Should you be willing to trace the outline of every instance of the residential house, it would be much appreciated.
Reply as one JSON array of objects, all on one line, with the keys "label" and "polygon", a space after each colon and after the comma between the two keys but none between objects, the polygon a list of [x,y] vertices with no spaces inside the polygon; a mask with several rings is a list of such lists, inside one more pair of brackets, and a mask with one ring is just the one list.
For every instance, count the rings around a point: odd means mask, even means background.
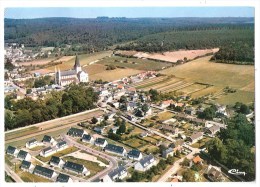
[{"label": "residential house", "polygon": [[94,143],[95,145],[103,148],[108,144],[107,140],[102,138],[97,138]]},{"label": "residential house", "polygon": [[83,129],[80,129],[72,127],[72,129],[71,127],[67,133],[67,135],[74,137],[77,137],[82,138],[83,134],[85,133]]},{"label": "residential house", "polygon": [[32,173],[35,166],[30,162],[26,161],[27,160],[23,160],[21,164],[20,168],[24,171]]},{"label": "residential house", "polygon": [[215,125],[211,127],[207,129],[206,129],[205,133],[209,134],[210,136],[214,136],[216,133],[220,131],[220,127],[219,126],[215,126]]},{"label": "residential house", "polygon": [[42,140],[43,143],[47,143],[54,144],[56,142],[54,138],[50,136],[46,135],[45,135]]},{"label": "residential house", "polygon": [[6,154],[11,155],[16,157],[19,151],[19,150],[12,146],[8,146],[6,152]]},{"label": "residential house", "polygon": [[53,180],[57,175],[57,173],[53,170],[45,167],[39,166],[41,165],[36,165],[34,169],[33,174],[34,174],[41,177]]},{"label": "residential house", "polygon": [[205,127],[208,128],[212,127],[213,126],[220,126],[218,127],[222,128],[226,129],[226,125],[224,124],[212,121],[206,121],[205,123]]},{"label": "residential house", "polygon": [[134,168],[135,170],[144,172],[148,170],[153,166],[157,165],[157,161],[155,160],[154,156],[150,154],[150,155],[147,156],[143,158],[137,163],[135,164]]},{"label": "residential house", "polygon": [[142,154],[139,150],[135,149],[131,149],[133,150],[129,151],[127,155],[129,159],[138,160],[138,161],[142,159],[143,158]]},{"label": "residential house", "polygon": [[193,163],[196,164],[202,164],[202,160],[198,154],[197,156],[192,159]]},{"label": "residential house", "polygon": [[103,182],[116,182],[114,181],[125,179],[123,178],[127,177],[127,173],[128,175],[126,168],[122,167],[124,166],[119,166],[119,167],[115,169],[110,172],[103,178]]},{"label": "residential house", "polygon": [[180,151],[181,150],[183,145],[184,145],[184,140],[179,139],[177,140],[169,146],[172,147],[174,152],[176,152],[178,149]]},{"label": "residential house", "polygon": [[90,172],[84,165],[75,163],[73,162],[68,161],[63,165],[63,169],[67,170],[68,171],[75,172],[73,173],[81,174],[85,176],[91,175],[90,174]]},{"label": "residential house", "polygon": [[94,144],[94,138],[90,135],[84,134],[81,140],[82,142]]},{"label": "residential house", "polygon": [[40,153],[41,156],[46,157],[47,157],[55,153],[57,151],[53,149],[50,147],[46,147],[48,148],[44,148]]},{"label": "residential house", "polygon": [[55,156],[52,156],[49,162],[49,164],[55,167],[63,168],[61,167],[63,166],[65,162],[60,158]]},{"label": "residential house", "polygon": [[190,107],[185,109],[185,113],[189,115],[195,115],[196,114],[196,110],[194,108]]},{"label": "residential house", "polygon": [[173,118],[171,118],[162,122],[164,124],[171,125],[175,125],[177,122],[177,120]]},{"label": "residential house", "polygon": [[68,183],[73,182],[73,181],[70,176],[69,176],[65,174],[59,173],[58,177],[56,178],[56,182]]},{"label": "residential house", "polygon": [[168,107],[172,104],[176,104],[175,103],[173,100],[165,100],[164,102],[163,100],[159,106],[161,109],[164,109]]},{"label": "residential house", "polygon": [[187,141],[191,143],[192,144],[196,143],[197,141],[202,139],[203,137],[203,132],[197,132],[193,133],[190,137],[187,137]]},{"label": "residential house", "polygon": [[20,150],[17,156],[18,159],[22,161],[24,160],[29,161],[31,160],[31,156],[30,153],[26,152],[27,151]]},{"label": "residential house", "polygon": [[99,134],[104,134],[104,127],[100,127],[96,126],[98,127],[94,127],[93,131],[94,131]]},{"label": "residential house", "polygon": [[111,133],[112,131],[115,135],[116,133],[119,128],[120,127],[116,126],[112,128],[111,129]]},{"label": "residential house", "polygon": [[104,148],[105,152],[107,152],[115,154],[122,156],[124,156],[126,153],[126,151],[124,147],[119,146],[111,144],[107,144]]},{"label": "residential house", "polygon": [[169,156],[174,156],[174,149],[170,147],[162,151],[162,156],[163,158],[167,158]]},{"label": "residential house", "polygon": [[224,180],[223,175],[221,171],[221,168],[216,166],[209,165],[205,173],[206,173],[207,178],[208,177],[210,181],[217,182],[223,182]]},{"label": "residential house", "polygon": [[107,114],[108,119],[106,120],[113,120],[116,113],[112,112],[111,112]]},{"label": "residential house", "polygon": [[31,139],[33,140],[29,140],[26,144],[26,148],[29,148],[30,149],[35,147],[38,146],[38,141],[35,139]]},{"label": "residential house", "polygon": [[60,151],[65,149],[68,148],[68,145],[66,141],[61,141],[56,144],[57,151]]}]

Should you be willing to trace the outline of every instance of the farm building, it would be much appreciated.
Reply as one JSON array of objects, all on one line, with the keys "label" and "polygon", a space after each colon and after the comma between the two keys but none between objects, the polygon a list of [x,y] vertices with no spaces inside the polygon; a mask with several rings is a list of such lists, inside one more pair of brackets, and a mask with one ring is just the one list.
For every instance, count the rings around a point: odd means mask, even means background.
[{"label": "farm building", "polygon": [[28,152],[21,150],[20,150],[17,156],[18,159],[22,161],[24,160],[29,161],[30,161],[31,157],[31,156]]},{"label": "farm building", "polygon": [[108,143],[106,140],[106,139],[101,138],[97,138],[94,143],[96,146],[103,147],[104,148]]},{"label": "farm building", "polygon": [[151,167],[156,165],[157,163],[157,162],[154,157],[154,156],[150,154],[150,155],[147,156],[143,158],[136,164],[135,164],[134,168],[135,170],[144,172],[150,169]]},{"label": "farm building", "polygon": [[79,129],[72,127],[72,129],[71,127],[67,133],[67,135],[74,137],[78,137],[81,138],[85,132],[84,131],[83,129]]},{"label": "farm building", "polygon": [[138,161],[143,158],[142,154],[139,150],[135,149],[131,149],[133,150],[129,151],[127,155],[129,159],[138,160]]},{"label": "farm building", "polygon": [[103,182],[111,182],[115,181],[114,182],[118,180],[119,179],[121,180],[125,178],[126,176],[127,178],[127,174],[128,174],[126,169],[122,166],[119,166],[119,167],[110,172],[103,178]]},{"label": "farm building", "polygon": [[87,73],[83,71],[80,65],[79,59],[77,55],[76,56],[75,63],[73,69],[71,70],[64,71],[56,70],[56,66],[55,69],[55,80],[56,84],[60,85],[61,86],[65,86],[70,84],[71,83],[87,82],[89,81],[89,77]]},{"label": "farm building", "polygon": [[126,151],[124,147],[119,146],[111,144],[107,144],[104,148],[105,152],[107,152],[115,154],[122,156],[124,156],[126,153]]},{"label": "farm building", "polygon": [[203,137],[203,132],[197,132],[193,133],[190,137],[187,137],[187,140],[192,144],[197,142],[197,141],[202,139]]},{"label": "farm building", "polygon": [[68,171],[75,172],[73,173],[81,174],[87,176],[91,173],[90,172],[87,168],[86,169],[84,165],[79,164],[72,162],[68,161],[63,165],[63,169],[67,170]]},{"label": "farm building", "polygon": [[33,140],[29,140],[26,144],[26,148],[29,148],[30,149],[35,147],[38,146],[38,141],[35,139],[31,139]]},{"label": "farm building", "polygon": [[40,153],[41,156],[46,157],[47,157],[55,153],[57,151],[50,147],[46,147],[48,148],[44,148]]},{"label": "farm building", "polygon": [[8,146],[7,151],[6,149],[6,154],[14,156],[17,156],[18,152],[19,152],[17,148],[16,150],[16,148],[12,146]]},{"label": "farm building", "polygon": [[82,140],[82,142],[94,144],[94,138],[90,135],[84,134],[81,140]]},{"label": "farm building", "polygon": [[46,135],[45,135],[42,140],[43,143],[51,143],[51,144],[55,143],[55,141],[53,137]]},{"label": "farm building", "polygon": [[58,178],[57,176],[56,182],[61,182],[66,183],[73,182],[73,181],[70,176],[60,173],[59,172]]},{"label": "farm building", "polygon": [[24,171],[32,173],[35,166],[30,162],[26,161],[27,160],[23,160],[21,164],[20,168]]},{"label": "farm building", "polygon": [[57,167],[63,168],[61,167],[63,166],[65,162],[60,158],[55,156],[52,156],[49,163],[50,163],[50,165]]},{"label": "farm building", "polygon": [[39,165],[36,165],[34,169],[33,174],[37,175],[41,177],[53,180],[57,175],[57,173],[53,170],[43,167]]}]

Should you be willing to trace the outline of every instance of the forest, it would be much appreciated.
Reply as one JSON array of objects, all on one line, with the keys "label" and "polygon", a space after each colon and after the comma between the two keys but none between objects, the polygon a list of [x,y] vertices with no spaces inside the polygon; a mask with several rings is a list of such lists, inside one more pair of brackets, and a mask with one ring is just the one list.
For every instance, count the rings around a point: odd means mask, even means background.
[{"label": "forest", "polygon": [[[151,52],[173,50],[183,48],[188,49],[217,47],[225,41],[229,42],[240,37],[242,41],[250,41],[254,38],[252,37],[254,18],[112,18],[101,17],[93,19],[59,18],[20,19],[4,19],[4,35],[5,43],[15,42],[24,44],[28,47],[49,46],[57,47],[63,45],[81,45],[80,49],[87,53],[94,51],[98,51],[105,50],[115,45],[122,49],[131,49],[149,51]],[[134,45],[129,41],[134,41]],[[117,45],[127,43],[126,45]]]},{"label": "forest", "polygon": [[35,101],[30,98],[26,98],[16,101],[10,96],[5,96],[5,130],[8,130],[29,125],[61,117],[91,109],[96,108],[94,104],[98,98],[97,93],[94,92],[93,88],[80,84],[79,85],[71,84],[65,91],[59,92],[51,92],[48,97],[44,100],[39,99]]}]

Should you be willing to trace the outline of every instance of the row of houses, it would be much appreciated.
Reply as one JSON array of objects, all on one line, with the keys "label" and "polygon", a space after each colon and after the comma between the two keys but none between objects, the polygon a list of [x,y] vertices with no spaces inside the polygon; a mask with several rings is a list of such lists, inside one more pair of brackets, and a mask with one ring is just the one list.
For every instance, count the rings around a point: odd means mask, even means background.
[{"label": "row of houses", "polygon": [[11,146],[8,146],[6,150],[6,154],[9,155],[13,156],[22,161],[24,160],[29,161],[30,161],[32,157],[31,154],[23,150],[19,150],[15,147]]}]

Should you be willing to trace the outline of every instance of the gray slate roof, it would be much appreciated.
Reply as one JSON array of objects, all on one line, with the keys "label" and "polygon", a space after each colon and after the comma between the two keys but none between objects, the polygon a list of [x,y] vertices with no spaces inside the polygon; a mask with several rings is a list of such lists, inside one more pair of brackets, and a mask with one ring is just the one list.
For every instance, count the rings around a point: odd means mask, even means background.
[{"label": "gray slate roof", "polygon": [[52,163],[56,165],[58,165],[59,164],[61,159],[59,157],[53,156],[52,156],[50,160],[50,163]]},{"label": "gray slate roof", "polygon": [[30,162],[23,160],[21,164],[21,169],[29,169],[31,165],[31,162]]},{"label": "gray slate roof", "polygon": [[68,182],[70,177],[67,175],[60,173],[57,178],[56,181],[57,182]]},{"label": "gray slate roof", "polygon": [[92,137],[90,135],[84,134],[82,138],[82,140],[90,141]]},{"label": "gray slate roof", "polygon": [[61,141],[57,143],[57,147],[60,148],[68,144],[67,143],[66,141]]},{"label": "gray slate roof", "polygon": [[119,146],[111,144],[107,144],[104,149],[109,151],[121,154],[125,151],[123,150],[125,150],[124,147]]},{"label": "gray slate roof", "polygon": [[119,178],[124,172],[125,174],[126,170],[123,166],[120,166],[107,174],[110,176],[108,177],[113,178],[118,175]]},{"label": "gray slate roof", "polygon": [[16,149],[16,148],[12,146],[8,146],[7,150],[5,151],[9,154],[12,154],[13,155]]},{"label": "gray slate roof", "polygon": [[141,165],[145,168],[153,162],[154,158],[154,156],[150,154],[151,155],[149,155],[145,157],[139,161]]},{"label": "gray slate roof", "polygon": [[50,142],[52,138],[51,136],[45,135],[43,138],[42,142],[45,142],[50,143]]},{"label": "gray slate roof", "polygon": [[73,128],[70,128],[67,134],[74,137],[82,137],[84,133],[84,130],[83,129],[79,129],[75,128],[71,127]]},{"label": "gray slate roof", "polygon": [[77,74],[75,70],[69,70],[65,71],[62,71],[60,72],[61,76],[65,76],[76,75]]},{"label": "gray slate roof", "polygon": [[97,138],[95,141],[95,144],[102,145],[103,145],[106,140],[106,139],[101,138]]},{"label": "gray slate roof", "polygon": [[45,153],[51,151],[53,149],[50,147],[46,147],[48,148],[44,148],[42,151]]},{"label": "gray slate roof", "polygon": [[51,178],[53,176],[54,170],[40,166],[41,165],[36,165],[36,167],[34,169],[33,173],[36,174],[47,177],[47,178]]},{"label": "gray slate roof", "polygon": [[37,142],[37,140],[36,139],[32,139],[28,141],[29,146],[31,144],[33,144]]},{"label": "gray slate roof", "polygon": [[69,170],[76,171],[74,172],[82,173],[84,169],[84,166],[80,164],[75,163],[68,161],[64,164],[64,166],[63,167]]},{"label": "gray slate roof", "polygon": [[25,159],[28,153],[28,152],[21,150],[20,150],[17,156],[17,158],[19,158],[23,160]]},{"label": "gray slate roof", "polygon": [[130,157],[139,158],[139,157],[141,153],[140,151],[136,149],[132,149],[132,150],[128,152],[128,156]]}]

